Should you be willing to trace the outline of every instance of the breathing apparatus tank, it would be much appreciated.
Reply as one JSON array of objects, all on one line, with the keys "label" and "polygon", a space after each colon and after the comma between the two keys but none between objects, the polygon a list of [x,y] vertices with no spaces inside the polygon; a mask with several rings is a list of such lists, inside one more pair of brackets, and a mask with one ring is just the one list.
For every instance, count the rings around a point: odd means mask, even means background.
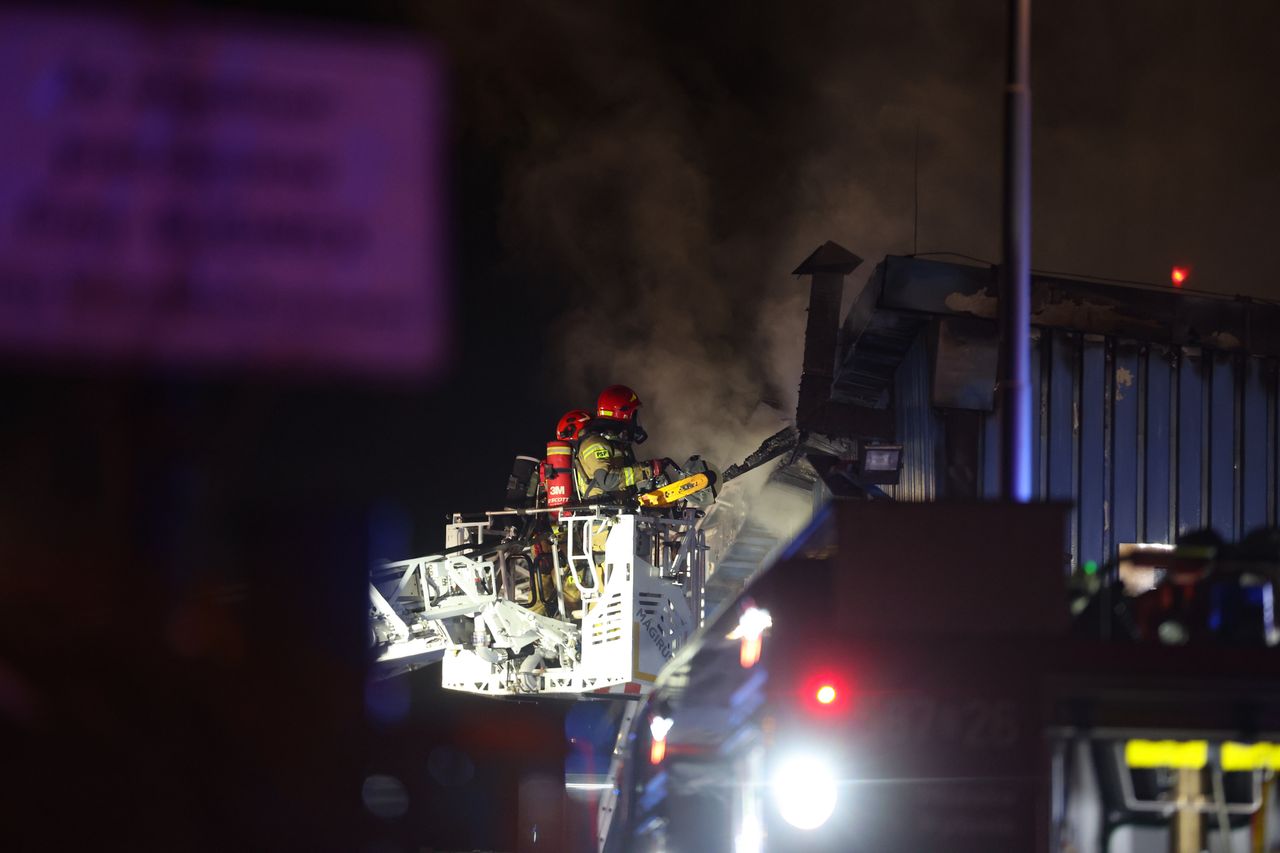
[{"label": "breathing apparatus tank", "polygon": [[562,507],[570,502],[574,496],[573,469],[573,444],[567,441],[552,441],[547,444],[546,457],[540,469],[548,508]]}]

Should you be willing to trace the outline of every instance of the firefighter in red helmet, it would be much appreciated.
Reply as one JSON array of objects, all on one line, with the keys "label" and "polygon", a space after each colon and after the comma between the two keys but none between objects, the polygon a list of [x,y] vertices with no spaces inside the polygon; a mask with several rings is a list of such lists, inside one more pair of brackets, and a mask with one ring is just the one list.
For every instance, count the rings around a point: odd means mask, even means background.
[{"label": "firefighter in red helmet", "polygon": [[549,508],[562,507],[574,498],[576,488],[573,463],[574,455],[582,428],[591,420],[591,413],[581,409],[574,409],[562,416],[556,427],[556,440],[548,443],[546,459],[541,469],[541,485]]},{"label": "firefighter in red helmet", "polygon": [[556,436],[558,440],[574,442],[578,441],[580,434],[583,429],[592,418],[592,414],[588,411],[583,409],[576,409],[565,413],[560,420],[556,429]]},{"label": "firefighter in red helmet", "polygon": [[638,463],[631,445],[642,443],[647,437],[638,420],[638,412],[641,402],[635,392],[627,386],[615,385],[605,389],[598,397],[596,415],[581,431],[574,466],[577,489],[580,500],[589,500],[613,497],[621,500],[666,484],[669,480],[665,472],[674,470],[674,465],[667,459],[653,459]]}]

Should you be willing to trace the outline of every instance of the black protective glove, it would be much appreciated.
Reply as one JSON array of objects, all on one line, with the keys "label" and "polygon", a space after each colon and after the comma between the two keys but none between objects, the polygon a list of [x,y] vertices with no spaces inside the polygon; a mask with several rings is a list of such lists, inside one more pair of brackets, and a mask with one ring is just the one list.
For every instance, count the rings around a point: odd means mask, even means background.
[{"label": "black protective glove", "polygon": [[709,464],[697,454],[687,460],[684,466],[684,476],[690,476],[701,473],[707,476],[710,483],[709,487],[686,498],[690,504],[697,507],[707,507],[716,499],[722,479],[719,471]]},{"label": "black protective glove", "polygon": [[670,458],[663,458],[654,461],[659,470],[659,475],[664,478],[666,485],[677,481],[687,476],[686,472],[678,466]]}]

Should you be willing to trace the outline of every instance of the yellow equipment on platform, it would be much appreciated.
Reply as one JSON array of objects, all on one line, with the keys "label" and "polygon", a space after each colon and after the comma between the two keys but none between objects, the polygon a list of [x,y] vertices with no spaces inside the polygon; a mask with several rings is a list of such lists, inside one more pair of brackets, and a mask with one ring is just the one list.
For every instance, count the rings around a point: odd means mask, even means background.
[{"label": "yellow equipment on platform", "polygon": [[[1166,768],[1199,770],[1207,765],[1211,757],[1210,743],[1205,740],[1176,741],[1172,740],[1128,740],[1125,745],[1124,758],[1128,767],[1138,769]],[[1225,773],[1256,770],[1274,770],[1280,767],[1280,745],[1268,742],[1243,743],[1227,741],[1220,744],[1217,762]]]},{"label": "yellow equipment on platform", "polygon": [[648,508],[658,508],[670,506],[708,487],[711,482],[709,476],[705,473],[699,473],[684,478],[662,487],[640,495],[637,499],[640,506]]}]

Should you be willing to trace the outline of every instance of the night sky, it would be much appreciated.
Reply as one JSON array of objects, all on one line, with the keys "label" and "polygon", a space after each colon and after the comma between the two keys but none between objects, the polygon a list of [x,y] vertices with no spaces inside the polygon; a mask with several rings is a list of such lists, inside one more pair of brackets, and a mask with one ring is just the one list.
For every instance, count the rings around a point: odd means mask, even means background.
[{"label": "night sky", "polygon": [[[833,239],[867,259],[853,287],[885,253],[954,252],[992,261],[999,256],[1000,147],[1005,3],[984,0],[722,4],[284,2],[120,5],[159,21],[190,7],[202,13],[424,39],[447,60],[450,88],[449,239],[455,351],[445,375],[418,382],[187,371],[7,356],[0,364],[0,472],[0,699],[9,694],[0,740],[23,745],[12,779],[32,808],[51,809],[60,783],[113,833],[142,825],[148,796],[167,817],[137,839],[138,849],[211,849],[251,831],[283,847],[324,847],[319,829],[293,837],[270,828],[338,799],[376,763],[421,761],[435,743],[468,744],[493,797],[506,796],[521,771],[558,765],[562,707],[487,710],[481,701],[438,696],[426,674],[414,681],[414,714],[382,729],[365,730],[361,693],[362,572],[370,557],[404,557],[440,547],[445,513],[497,507],[514,454],[538,454],[559,415],[615,381],[638,389],[655,451],[678,458],[701,450],[727,466],[771,431],[752,418],[762,401],[789,408],[798,382],[804,292],[789,273],[817,244]],[[1037,2],[1034,20],[1034,268],[1164,284],[1174,263],[1192,268],[1191,288],[1280,299],[1270,248],[1280,215],[1278,6],[1273,2]],[[417,844],[513,846],[508,829],[478,817],[449,824],[420,816],[400,837]],[[332,808],[338,839],[366,831],[356,799]],[[525,726],[528,736],[486,753],[482,733]],[[191,805],[254,781],[223,813]],[[437,818],[476,794],[431,792]],[[70,784],[55,769],[75,760],[84,768]],[[297,798],[252,793],[294,785]]]},{"label": "night sky", "polygon": [[[656,451],[678,457],[701,450],[726,465],[754,446],[741,427],[761,399],[788,406],[796,383],[805,294],[788,272],[818,243],[832,238],[872,261],[886,253],[954,252],[986,260],[998,259],[1004,4],[963,2],[831,3],[754,3],[750,15],[705,2],[655,8],[624,3],[519,5],[374,3],[356,17],[341,4],[271,4],[276,12],[425,34],[450,62],[453,123],[451,171],[458,348],[454,371],[438,385],[339,408],[317,399],[336,431],[353,422],[381,422],[351,475],[379,469],[375,491],[391,487],[413,508],[415,526],[456,506],[491,505],[513,453],[537,451],[556,416],[616,381],[641,391]],[[1042,270],[1165,284],[1173,264],[1191,268],[1190,288],[1261,297],[1280,297],[1269,261],[1269,234],[1277,220],[1280,172],[1271,150],[1280,114],[1272,105],[1280,68],[1271,44],[1280,11],[1266,2],[1233,4],[1152,3],[1037,3],[1034,21],[1034,267]],[[429,476],[411,446],[423,428],[469,448],[457,476]],[[362,444],[356,435],[317,433],[317,443]],[[429,499],[410,484],[428,479],[448,482]]]}]

